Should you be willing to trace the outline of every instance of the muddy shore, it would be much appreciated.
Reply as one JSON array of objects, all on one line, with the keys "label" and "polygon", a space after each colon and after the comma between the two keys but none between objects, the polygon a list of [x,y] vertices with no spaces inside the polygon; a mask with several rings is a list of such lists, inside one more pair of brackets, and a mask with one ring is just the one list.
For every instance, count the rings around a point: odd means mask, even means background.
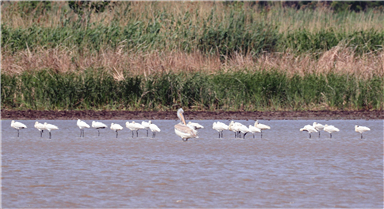
[{"label": "muddy shore", "polygon": [[[367,120],[380,119],[384,119],[384,111],[374,110],[376,111],[283,111],[261,112],[231,111],[219,111],[215,112],[203,111],[185,111],[185,116],[187,120],[257,120],[304,120],[308,119],[327,120],[346,119],[350,120],[361,119]],[[152,111],[94,111],[90,110],[80,111],[46,111],[28,110],[24,111],[6,110],[1,110],[1,118],[4,120],[12,119],[19,120],[70,120],[80,118],[86,120],[145,120],[177,120],[176,111],[166,111],[162,112]]]}]

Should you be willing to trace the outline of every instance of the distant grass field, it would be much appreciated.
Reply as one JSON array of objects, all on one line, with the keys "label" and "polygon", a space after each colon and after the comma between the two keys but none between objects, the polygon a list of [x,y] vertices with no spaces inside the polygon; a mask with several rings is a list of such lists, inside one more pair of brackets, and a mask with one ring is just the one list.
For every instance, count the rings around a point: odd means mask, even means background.
[{"label": "distant grass field", "polygon": [[383,109],[384,84],[384,12],[373,10],[358,13],[352,12],[335,13],[327,8],[301,9],[285,8],[277,5],[267,10],[254,6],[249,2],[230,4],[219,2],[117,2],[103,13],[88,11],[81,15],[74,13],[65,2],[53,2],[50,10],[21,10],[16,1],[2,5],[2,50],[2,70],[1,74],[2,108],[13,109],[58,110],[66,109],[123,110],[169,110],[179,106],[196,110],[256,110],[260,111],[283,110],[338,110]]}]

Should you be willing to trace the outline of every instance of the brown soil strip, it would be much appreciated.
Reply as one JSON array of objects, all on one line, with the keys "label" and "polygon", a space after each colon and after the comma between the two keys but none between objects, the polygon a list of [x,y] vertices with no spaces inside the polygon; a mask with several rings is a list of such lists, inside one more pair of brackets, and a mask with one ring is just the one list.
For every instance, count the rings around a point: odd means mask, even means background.
[{"label": "brown soil strip", "polygon": [[[347,119],[351,120],[362,119],[368,120],[373,119],[384,119],[384,111],[376,110],[374,111],[284,111],[262,112],[228,111],[219,111],[215,112],[203,111],[185,111],[185,117],[189,120],[258,120],[300,120],[311,119],[324,120]],[[90,110],[80,111],[46,111],[28,110],[24,111],[8,110],[1,110],[1,115],[2,119],[33,120],[41,119],[52,120],[67,120],[71,119],[100,120],[145,120],[177,120],[176,111],[166,111],[162,112],[152,111],[94,111]]]}]

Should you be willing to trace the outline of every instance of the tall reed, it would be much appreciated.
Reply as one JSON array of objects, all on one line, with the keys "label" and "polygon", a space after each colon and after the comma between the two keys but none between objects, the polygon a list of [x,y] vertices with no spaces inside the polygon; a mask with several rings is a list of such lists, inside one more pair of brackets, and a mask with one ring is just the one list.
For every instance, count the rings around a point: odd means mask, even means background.
[{"label": "tall reed", "polygon": [[242,71],[213,74],[199,73],[165,73],[144,77],[139,75],[135,76],[125,74],[123,80],[118,81],[102,70],[94,70],[90,69],[82,73],[58,73],[50,71],[25,72],[18,76],[2,74],[1,79],[2,108],[21,109],[54,110],[90,109],[101,110],[168,110],[180,107],[197,110],[243,110],[254,111],[277,110],[343,110],[384,109],[383,78],[375,76],[367,80],[363,80],[353,76],[330,73],[318,75],[312,74],[288,76],[284,73],[276,71],[258,71],[254,72]]}]

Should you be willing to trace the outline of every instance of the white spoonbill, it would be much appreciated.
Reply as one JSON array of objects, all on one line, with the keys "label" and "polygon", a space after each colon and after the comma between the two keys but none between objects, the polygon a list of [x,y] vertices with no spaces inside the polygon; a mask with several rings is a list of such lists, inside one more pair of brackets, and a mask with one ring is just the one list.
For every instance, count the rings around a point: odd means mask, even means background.
[{"label": "white spoonbill", "polygon": [[357,132],[361,133],[361,139],[363,139],[363,132],[370,131],[370,128],[369,128],[365,126],[361,126],[355,125],[355,132]]},{"label": "white spoonbill", "polygon": [[98,136],[100,136],[100,134],[99,129],[103,129],[107,128],[107,125],[101,122],[92,121],[92,127],[98,130]]},{"label": "white spoonbill", "polygon": [[39,131],[41,135],[41,138],[43,133],[43,132],[45,128],[44,124],[40,123],[37,121],[36,120],[34,127],[39,130]]},{"label": "white spoonbill", "polygon": [[123,128],[121,125],[113,123],[111,123],[110,129],[116,132],[116,139],[118,136],[118,131],[122,130]]},{"label": "white spoonbill", "polygon": [[332,125],[327,125],[327,123],[324,127],[324,131],[325,131],[329,133],[330,133],[330,138],[332,138],[332,133],[337,132],[339,132],[339,129]]},{"label": "white spoonbill", "polygon": [[44,129],[49,131],[49,139],[51,139],[51,130],[55,130],[59,129],[56,125],[48,124],[46,121],[44,124]]},{"label": "white spoonbill", "polygon": [[161,131],[157,125],[151,123],[149,126],[150,131],[151,129],[152,134],[152,138],[154,138],[156,134],[156,133]]},{"label": "white spoonbill", "polygon": [[84,138],[84,128],[90,128],[90,126],[85,122],[79,119],[77,121],[77,126],[79,127],[80,131],[80,137],[83,136]]},{"label": "white spoonbill", "polygon": [[[242,124],[243,125],[239,126],[238,131],[239,129],[239,132],[243,133],[243,139],[245,139],[246,134],[250,132],[250,130],[246,126]],[[240,137],[241,139],[241,134]]]},{"label": "white spoonbill", "polygon": [[260,129],[261,130],[260,134],[261,132],[261,139],[262,137],[262,131],[265,130],[270,129],[270,126],[262,124],[259,123],[258,120],[257,120],[254,125],[256,127]]},{"label": "white spoonbill", "polygon": [[132,123],[126,122],[126,127],[132,131],[132,139],[134,136],[134,130],[136,133],[137,138],[138,136],[138,132],[140,129],[144,129],[144,125],[143,127],[140,123],[135,123],[135,121],[130,122]]},{"label": "white spoonbill", "polygon": [[307,131],[309,134],[309,138],[311,138],[311,133],[316,132],[318,132],[315,127],[314,127],[311,125],[305,125],[304,127],[299,130],[302,131]]},{"label": "white spoonbill", "polygon": [[147,121],[149,122],[142,121],[141,125],[145,128],[143,129],[146,129],[147,133],[147,138],[148,136],[148,129],[150,128],[150,124],[151,124],[153,123],[151,121]]},{"label": "white spoonbill", "polygon": [[212,128],[217,131],[219,132],[219,138],[223,138],[223,132],[224,130],[228,130],[228,125],[225,124],[221,122],[214,122]]},{"label": "white spoonbill", "polygon": [[19,136],[19,130],[22,129],[26,129],[27,127],[26,125],[20,122],[15,122],[13,119],[11,122],[11,127],[17,129],[18,136],[17,134],[18,138]]},{"label": "white spoonbill", "polygon": [[177,115],[181,122],[177,124],[174,126],[176,135],[180,136],[181,137],[183,141],[187,141],[190,138],[200,138],[197,136],[197,132],[194,127],[195,126],[190,126],[186,124],[183,114],[184,112],[182,108],[181,108],[177,111]]},{"label": "white spoonbill", "polygon": [[190,126],[193,126],[195,130],[204,128],[205,127],[199,124],[200,123],[188,122],[189,127]]},{"label": "white spoonbill", "polygon": [[253,138],[255,138],[255,133],[260,133],[261,131],[262,130],[254,126],[250,125],[249,124],[249,129],[252,134],[253,134]]},{"label": "white spoonbill", "polygon": [[240,127],[244,124],[242,124],[238,122],[231,121],[228,127],[228,130],[235,132],[235,138],[239,138],[240,137],[241,139],[240,131]]},{"label": "white spoonbill", "polygon": [[313,126],[319,133],[319,139],[320,137],[320,131],[324,129],[324,125],[321,124],[316,122],[313,122]]}]

